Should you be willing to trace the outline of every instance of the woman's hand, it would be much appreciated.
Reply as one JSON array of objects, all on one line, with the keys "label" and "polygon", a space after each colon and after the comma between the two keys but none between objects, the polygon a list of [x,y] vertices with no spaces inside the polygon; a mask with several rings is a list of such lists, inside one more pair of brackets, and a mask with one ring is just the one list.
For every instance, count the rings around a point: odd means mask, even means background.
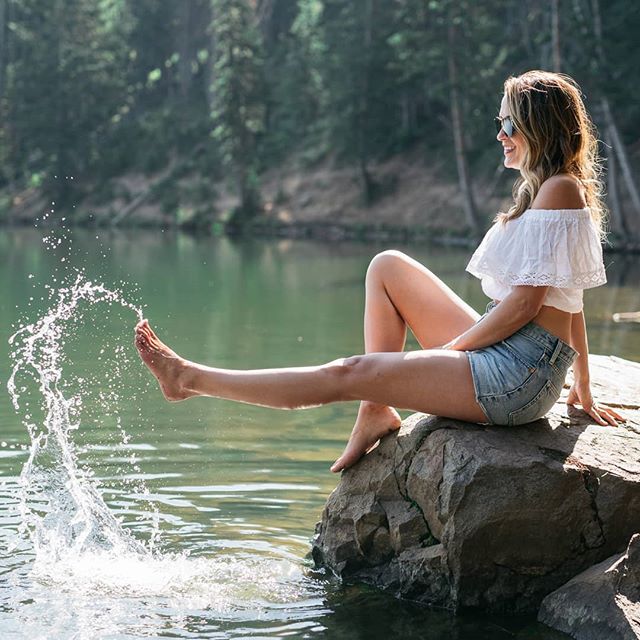
[{"label": "woman's hand", "polygon": [[626,422],[625,418],[612,409],[597,404],[593,399],[589,382],[574,382],[570,389],[566,402],[567,405],[575,406],[576,404],[580,404],[586,413],[596,420],[597,423],[603,425],[609,424],[615,426],[620,422]]}]

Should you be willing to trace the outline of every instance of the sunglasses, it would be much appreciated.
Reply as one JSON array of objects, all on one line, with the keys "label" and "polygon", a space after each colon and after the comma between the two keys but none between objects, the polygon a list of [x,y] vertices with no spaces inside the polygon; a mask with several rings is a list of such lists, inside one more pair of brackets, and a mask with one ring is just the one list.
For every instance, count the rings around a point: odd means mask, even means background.
[{"label": "sunglasses", "polygon": [[516,130],[510,115],[503,118],[497,117],[494,120],[497,134],[498,134],[502,129],[507,137],[511,137]]}]

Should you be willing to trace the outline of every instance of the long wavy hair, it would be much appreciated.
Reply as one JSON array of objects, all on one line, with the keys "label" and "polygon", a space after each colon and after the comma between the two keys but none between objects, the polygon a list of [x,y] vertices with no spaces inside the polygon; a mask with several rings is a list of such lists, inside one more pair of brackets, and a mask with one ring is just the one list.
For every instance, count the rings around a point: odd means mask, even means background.
[{"label": "long wavy hair", "polygon": [[603,238],[606,209],[603,200],[604,185],[601,179],[602,165],[598,150],[597,131],[583,103],[580,87],[572,78],[564,74],[534,70],[515,77],[509,77],[504,84],[504,92],[511,117],[515,127],[525,141],[520,177],[516,181],[513,188],[514,203],[507,212],[498,214],[497,219],[503,222],[519,217],[532,203],[544,181],[557,174],[570,174],[576,177],[584,189],[586,202],[594,222]]}]

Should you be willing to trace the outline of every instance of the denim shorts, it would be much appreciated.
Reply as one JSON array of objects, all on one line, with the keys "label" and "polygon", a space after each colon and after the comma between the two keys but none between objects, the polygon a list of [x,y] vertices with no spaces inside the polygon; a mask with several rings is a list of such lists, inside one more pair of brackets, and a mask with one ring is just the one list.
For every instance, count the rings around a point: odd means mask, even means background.
[{"label": "denim shorts", "polygon": [[[572,347],[535,323],[530,322],[510,336],[499,342],[484,348],[466,352],[470,364],[477,401],[485,413],[490,424],[514,426],[524,424],[539,419],[547,413],[559,398],[567,372],[578,354]],[[496,306],[493,301],[488,304],[485,316]]]}]

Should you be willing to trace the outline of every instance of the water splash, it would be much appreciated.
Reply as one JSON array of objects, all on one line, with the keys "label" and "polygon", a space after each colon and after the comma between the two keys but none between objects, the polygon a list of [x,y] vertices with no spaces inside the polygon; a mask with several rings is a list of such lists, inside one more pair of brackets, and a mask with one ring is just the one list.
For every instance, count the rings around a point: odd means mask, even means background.
[{"label": "water splash", "polygon": [[[20,517],[22,537],[30,539],[35,557],[30,574],[40,588],[55,587],[52,592],[84,595],[167,599],[181,608],[203,607],[216,612],[217,616],[250,619],[260,610],[280,611],[281,606],[305,608],[315,589],[311,589],[298,559],[280,555],[263,557],[231,551],[218,553],[213,557],[190,557],[188,553],[162,552],[159,547],[159,516],[153,520],[148,542],[140,541],[127,529],[105,502],[90,466],[81,464],[73,436],[81,428],[83,403],[89,396],[88,387],[95,387],[103,413],[112,412],[117,393],[79,377],[80,391],[70,396],[64,346],[80,331],[82,317],[89,308],[95,314],[102,304],[119,305],[142,319],[142,310],[125,299],[122,294],[87,279],[81,272],[68,285],[51,292],[52,306],[40,319],[17,330],[11,337],[13,365],[8,388],[15,410],[20,411],[31,440],[29,455],[20,475],[21,493]],[[36,383],[43,413],[42,420],[34,419],[27,377]],[[122,447],[129,439],[116,416]],[[137,485],[136,493],[148,493],[146,487]]]},{"label": "water splash", "polygon": [[7,386],[16,412],[21,409],[21,394],[27,390],[27,385],[17,386],[24,375],[35,379],[43,400],[44,419],[41,425],[32,421],[28,408],[22,417],[31,439],[29,457],[21,472],[22,499],[21,503],[22,529],[27,531],[33,543],[37,559],[56,560],[65,555],[77,555],[88,549],[115,550],[144,552],[143,545],[126,532],[102,499],[90,469],[80,467],[71,432],[78,429],[82,402],[81,394],[66,398],[61,388],[63,372],[64,342],[79,319],[81,302],[93,305],[103,302],[117,303],[131,310],[142,320],[142,310],[126,300],[119,293],[85,279],[83,273],[78,273],[73,283],[57,290],[54,305],[36,322],[22,327],[9,338],[14,364]]}]

